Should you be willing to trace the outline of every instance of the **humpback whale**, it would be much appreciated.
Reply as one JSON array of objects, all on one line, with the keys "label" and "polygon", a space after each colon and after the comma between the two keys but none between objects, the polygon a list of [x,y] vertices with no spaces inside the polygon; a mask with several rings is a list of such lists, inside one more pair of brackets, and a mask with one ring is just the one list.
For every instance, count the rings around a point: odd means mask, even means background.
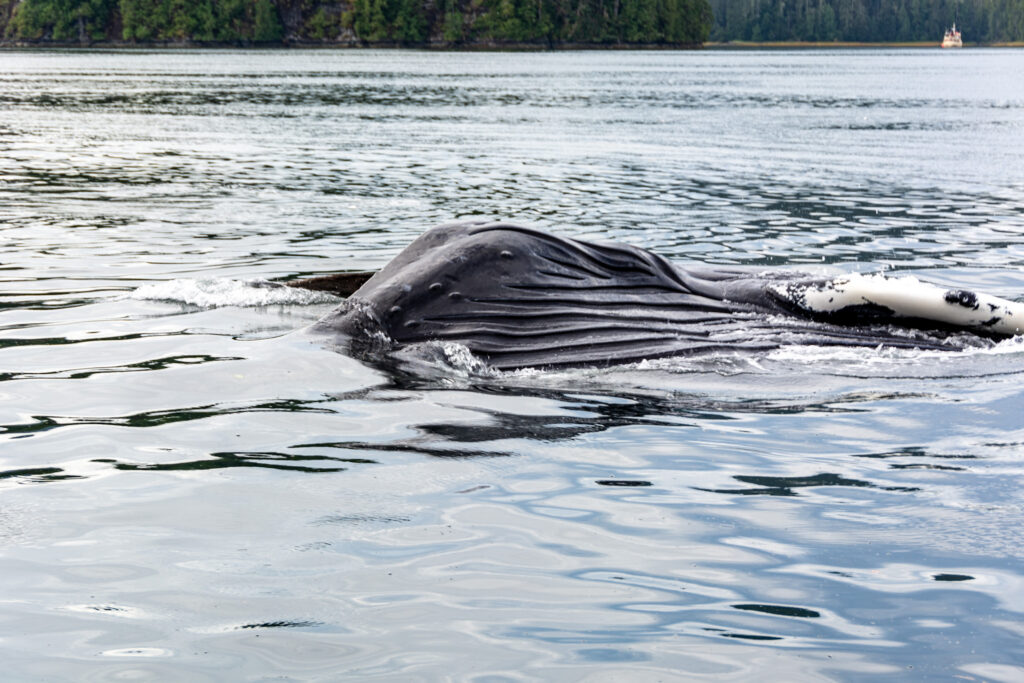
[{"label": "humpback whale", "polygon": [[657,254],[633,246],[579,241],[508,223],[471,222],[442,225],[426,231],[377,273],[351,273],[288,283],[349,294],[347,300],[314,325],[312,330],[339,338],[354,353],[379,353],[432,342],[461,344],[492,367],[502,370],[604,365],[719,351],[765,351],[792,344],[829,345],[957,350],[1024,332],[1024,304],[965,290],[944,288],[909,277],[893,278],[880,275],[847,275],[829,278],[790,271],[762,271],[740,268],[675,265]]}]

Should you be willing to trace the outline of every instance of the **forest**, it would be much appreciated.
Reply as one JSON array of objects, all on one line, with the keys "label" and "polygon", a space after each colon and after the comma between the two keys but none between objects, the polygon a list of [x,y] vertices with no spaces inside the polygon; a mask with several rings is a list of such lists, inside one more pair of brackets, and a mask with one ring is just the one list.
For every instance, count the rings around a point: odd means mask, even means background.
[{"label": "forest", "polygon": [[554,47],[559,46],[636,45],[700,46],[706,40],[713,20],[708,0],[0,0],[0,35],[8,44],[84,44],[279,45],[518,46]]},{"label": "forest", "polygon": [[765,42],[778,41],[841,42],[939,42],[945,30],[955,21],[961,31],[965,42],[983,44],[1024,40],[1024,0],[711,0],[714,18],[710,40]]},{"label": "forest", "polygon": [[698,46],[709,40],[717,42],[936,42],[955,20],[968,44],[1024,41],[1024,0],[691,0],[0,0],[0,40],[7,44],[138,45],[368,45],[470,47]]}]

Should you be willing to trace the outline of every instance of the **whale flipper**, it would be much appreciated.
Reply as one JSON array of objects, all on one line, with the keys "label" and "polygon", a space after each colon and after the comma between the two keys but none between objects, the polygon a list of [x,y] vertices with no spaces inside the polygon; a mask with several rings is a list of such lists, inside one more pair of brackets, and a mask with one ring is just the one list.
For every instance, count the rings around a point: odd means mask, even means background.
[{"label": "whale flipper", "polygon": [[873,306],[883,311],[891,322],[911,321],[920,326],[946,326],[965,329],[992,336],[1010,336],[1024,333],[1024,305],[985,294],[962,289],[949,289],[925,282],[911,276],[891,277],[878,274],[866,275],[855,274],[812,283],[777,283],[770,286],[770,291],[782,300],[811,315],[836,318],[842,316],[844,311],[855,310],[859,307]]}]

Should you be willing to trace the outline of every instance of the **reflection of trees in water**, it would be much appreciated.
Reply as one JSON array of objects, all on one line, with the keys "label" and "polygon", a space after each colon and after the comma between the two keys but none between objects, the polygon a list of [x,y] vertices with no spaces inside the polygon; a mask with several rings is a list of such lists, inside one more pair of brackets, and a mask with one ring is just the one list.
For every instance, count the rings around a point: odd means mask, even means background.
[{"label": "reflection of trees in water", "polygon": [[[481,403],[489,397],[548,403],[553,407],[545,414],[516,414],[481,405],[457,405],[460,416],[448,421],[428,421],[408,426],[416,435],[384,443],[347,439],[297,443],[285,449],[214,451],[200,458],[167,462],[126,462],[110,458],[94,458],[90,462],[108,464],[121,471],[197,471],[239,467],[252,467],[318,473],[340,472],[352,466],[380,464],[385,453],[407,453],[439,458],[511,457],[525,452],[512,442],[558,443],[623,427],[699,428],[702,423],[736,421],[744,414],[787,415],[807,413],[858,413],[856,403],[868,399],[853,395],[806,403],[769,399],[723,401],[677,393],[620,392],[603,394],[588,387],[572,391],[550,388],[501,386],[485,381],[461,391],[480,396]],[[32,423],[0,425],[0,433],[31,435],[64,426],[89,425],[146,428],[246,413],[278,412],[332,415],[347,402],[413,402],[429,398],[432,392],[450,392],[452,387],[390,366],[388,384],[312,400],[283,399],[243,405],[210,405],[109,417],[33,416]],[[753,488],[698,489],[722,494],[796,496],[799,489],[827,486],[860,487],[902,492],[919,490],[914,487],[884,486],[834,473],[816,473],[808,476],[786,477],[735,474],[732,478]],[[910,447],[887,452],[850,454],[861,459],[899,459],[888,466],[894,470],[926,469],[960,471],[965,468],[932,460],[971,459],[973,455],[932,453],[922,448]],[[47,482],[83,477],[50,466],[0,471],[0,480]],[[624,477],[595,480],[597,485],[609,487],[650,487],[652,481]],[[466,421],[465,410],[484,418],[478,423]]]},{"label": "reflection of trees in water", "polygon": [[694,487],[699,490],[717,493],[748,495],[797,496],[797,489],[804,488],[830,486],[873,488],[887,491],[910,492],[921,490],[916,487],[890,486],[880,486],[864,480],[848,478],[836,473],[822,473],[801,477],[789,477],[734,475],[734,479],[741,482],[752,484],[759,488],[709,489]]}]

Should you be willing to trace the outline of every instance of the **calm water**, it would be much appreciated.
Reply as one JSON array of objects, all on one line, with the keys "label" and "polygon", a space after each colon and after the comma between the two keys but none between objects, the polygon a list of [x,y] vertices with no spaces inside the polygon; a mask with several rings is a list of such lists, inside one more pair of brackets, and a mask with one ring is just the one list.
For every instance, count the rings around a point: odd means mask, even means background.
[{"label": "calm water", "polygon": [[328,349],[303,329],[334,306],[332,300],[250,286],[246,281],[379,267],[429,225],[465,217],[507,218],[567,235],[635,243],[676,259],[844,272],[894,270],[1024,300],[1024,50],[477,54],[397,52],[0,52],[0,646],[5,680],[518,680],[657,681],[699,679],[860,680],[926,678],[1009,681],[1024,678],[1024,342],[957,354],[793,348],[754,358],[724,356],[587,371],[496,374],[457,354],[401,373],[367,366]]}]

